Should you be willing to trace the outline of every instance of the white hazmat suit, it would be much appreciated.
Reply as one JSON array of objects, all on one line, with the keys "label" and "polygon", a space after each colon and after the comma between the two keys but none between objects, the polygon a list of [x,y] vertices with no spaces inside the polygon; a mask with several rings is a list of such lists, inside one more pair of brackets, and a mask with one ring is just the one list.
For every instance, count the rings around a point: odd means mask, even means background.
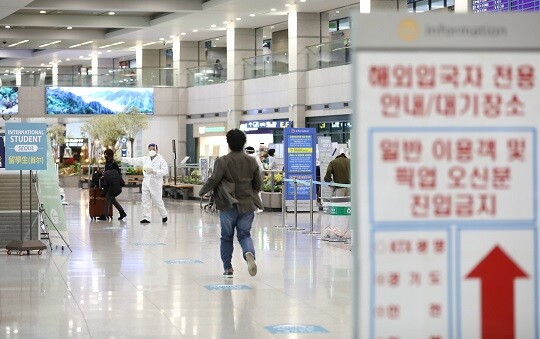
[{"label": "white hazmat suit", "polygon": [[143,218],[151,222],[152,203],[156,205],[162,218],[166,218],[168,215],[164,205],[162,197],[163,177],[168,174],[168,165],[164,158],[158,153],[153,159],[149,156],[150,155],[136,158],[128,158],[122,157],[122,161],[131,165],[143,167],[144,177],[142,184],[142,196]]}]

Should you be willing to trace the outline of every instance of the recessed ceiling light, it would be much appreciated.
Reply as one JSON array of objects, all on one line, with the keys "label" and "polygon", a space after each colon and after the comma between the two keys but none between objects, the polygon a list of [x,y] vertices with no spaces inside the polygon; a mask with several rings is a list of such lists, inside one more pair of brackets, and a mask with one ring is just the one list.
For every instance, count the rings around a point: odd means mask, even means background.
[{"label": "recessed ceiling light", "polygon": [[184,36],[188,33],[183,32],[179,35]]},{"label": "recessed ceiling light", "polygon": [[274,29],[275,27],[276,26],[271,26],[271,29]]},{"label": "recessed ceiling light", "polygon": [[70,26],[66,28],[69,30],[71,30],[73,28]]},{"label": "recessed ceiling light", "polygon": [[56,40],[58,41],[54,41],[50,43],[45,44],[38,46],[40,48],[45,47],[56,44],[61,42],[61,40]]},{"label": "recessed ceiling light", "polygon": [[107,50],[107,53],[111,53],[113,51],[111,50]]},{"label": "recessed ceiling light", "polygon": [[290,7],[292,5],[289,4],[285,4],[285,7]]},{"label": "recessed ceiling light", "polygon": [[338,10],[337,9],[335,13],[338,14],[341,12]]},{"label": "recessed ceiling light", "polygon": [[61,60],[57,60],[57,63],[61,63],[63,61]]},{"label": "recessed ceiling light", "polygon": [[263,35],[263,38],[266,38],[266,35]]},{"label": "recessed ceiling light", "polygon": [[275,8],[271,8],[271,11],[276,11],[278,9]]},{"label": "recessed ceiling light", "polygon": [[10,29],[12,27],[8,25],[5,26],[6,29]]},{"label": "recessed ceiling light", "polygon": [[159,41],[164,41],[166,39],[164,38],[159,38]]},{"label": "recessed ceiling light", "polygon": [[225,24],[228,24],[228,21],[224,21],[221,23]]},{"label": "recessed ceiling light", "polygon": [[8,47],[13,47],[18,45],[23,44],[29,41],[30,40],[21,40],[23,41],[19,41],[19,42],[8,45]]},{"label": "recessed ceiling light", "polygon": [[73,48],[78,47],[89,44],[95,42],[93,41],[88,41],[83,43],[72,45],[73,46],[69,46],[69,48]]},{"label": "recessed ceiling light", "polygon": [[255,17],[255,14],[250,14],[250,17]]},{"label": "recessed ceiling light", "polygon": [[117,14],[115,12],[111,11],[107,14],[112,15],[110,16]]},{"label": "recessed ceiling light", "polygon": [[198,29],[193,29],[193,32],[198,32]]},{"label": "recessed ceiling light", "polygon": [[212,23],[211,28],[215,28],[216,26],[217,25],[213,24]]},{"label": "recessed ceiling light", "polygon": [[81,58],[81,59],[85,57],[81,55],[81,56],[78,57]]},{"label": "recessed ceiling light", "polygon": [[47,12],[44,10],[42,10],[38,13],[42,14],[46,14]]},{"label": "recessed ceiling light", "polygon": [[151,42],[147,43],[141,45],[143,46],[147,46],[156,44],[156,42]]},{"label": "recessed ceiling light", "polygon": [[218,47],[215,45],[213,45],[213,47]]},{"label": "recessed ceiling light", "polygon": [[101,52],[96,53],[99,55],[100,55],[103,53]]},{"label": "recessed ceiling light", "polygon": [[170,35],[169,38],[174,38],[175,36],[174,35]]},{"label": "recessed ceiling light", "polygon": [[71,59],[70,58],[66,58],[66,61],[70,61]]},{"label": "recessed ceiling light", "polygon": [[300,2],[306,2],[308,0],[300,0]]},{"label": "recessed ceiling light", "polygon": [[45,64],[43,63],[41,63],[41,66],[45,66]]},{"label": "recessed ceiling light", "polygon": [[221,39],[217,38],[214,40],[218,41]]},{"label": "recessed ceiling light", "polygon": [[107,48],[112,46],[121,45],[119,44],[123,44],[126,42],[115,42],[117,43],[107,44],[109,45],[100,46],[99,49],[102,49]]},{"label": "recessed ceiling light", "polygon": [[239,17],[236,18],[237,21],[241,21],[243,19]]}]

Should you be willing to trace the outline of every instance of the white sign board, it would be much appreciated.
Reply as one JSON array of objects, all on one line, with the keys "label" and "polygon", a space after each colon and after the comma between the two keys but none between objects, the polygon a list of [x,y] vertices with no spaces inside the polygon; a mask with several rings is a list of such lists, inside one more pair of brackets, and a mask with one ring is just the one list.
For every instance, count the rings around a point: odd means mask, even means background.
[{"label": "white sign board", "polygon": [[356,122],[359,137],[354,140],[358,156],[353,157],[354,170],[353,217],[358,228],[356,235],[357,280],[355,337],[376,339],[443,338],[539,338],[538,233],[538,128],[540,124],[540,40],[528,38],[540,34],[540,21],[536,15],[498,16],[496,21],[480,15],[380,16],[371,14],[357,18],[355,59]]}]

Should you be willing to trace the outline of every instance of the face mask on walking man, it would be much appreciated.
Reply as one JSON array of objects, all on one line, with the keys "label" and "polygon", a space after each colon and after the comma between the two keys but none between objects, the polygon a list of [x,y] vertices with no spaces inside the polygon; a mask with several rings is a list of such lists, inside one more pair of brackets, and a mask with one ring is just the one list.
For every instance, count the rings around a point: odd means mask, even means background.
[{"label": "face mask on walking man", "polygon": [[166,161],[158,152],[158,147],[155,143],[148,144],[148,155],[136,158],[132,158],[122,157],[122,162],[135,166],[143,168],[144,177],[142,185],[142,201],[143,213],[141,223],[145,224],[152,222],[152,208],[154,204],[159,212],[163,223],[168,222],[168,214],[165,208],[162,197],[163,177],[168,174],[168,166]]}]

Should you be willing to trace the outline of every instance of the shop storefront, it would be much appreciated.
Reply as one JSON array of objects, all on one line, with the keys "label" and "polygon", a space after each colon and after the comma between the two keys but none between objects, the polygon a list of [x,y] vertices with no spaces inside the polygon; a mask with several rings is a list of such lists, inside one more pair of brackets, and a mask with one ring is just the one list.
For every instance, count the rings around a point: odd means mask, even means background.
[{"label": "shop storefront", "polygon": [[[193,138],[195,142],[195,146],[196,154],[194,154],[195,158],[191,159],[190,162],[196,162],[201,157],[215,157],[225,155],[228,153],[228,147],[225,136],[226,134],[226,122],[220,123],[198,124],[193,124]],[[189,157],[193,157],[192,153]]]},{"label": "shop storefront", "polygon": [[340,144],[348,144],[350,140],[352,127],[351,121],[352,117],[351,115],[334,115],[330,116],[313,117],[306,118],[306,127],[316,128],[317,136],[328,136],[332,138],[332,142]]},{"label": "shop storefront", "polygon": [[283,130],[288,127],[292,127],[292,121],[283,119],[281,120],[264,120],[242,121],[239,128],[246,133],[247,139],[246,146],[251,146],[258,150],[267,148],[271,144],[283,143]]}]

